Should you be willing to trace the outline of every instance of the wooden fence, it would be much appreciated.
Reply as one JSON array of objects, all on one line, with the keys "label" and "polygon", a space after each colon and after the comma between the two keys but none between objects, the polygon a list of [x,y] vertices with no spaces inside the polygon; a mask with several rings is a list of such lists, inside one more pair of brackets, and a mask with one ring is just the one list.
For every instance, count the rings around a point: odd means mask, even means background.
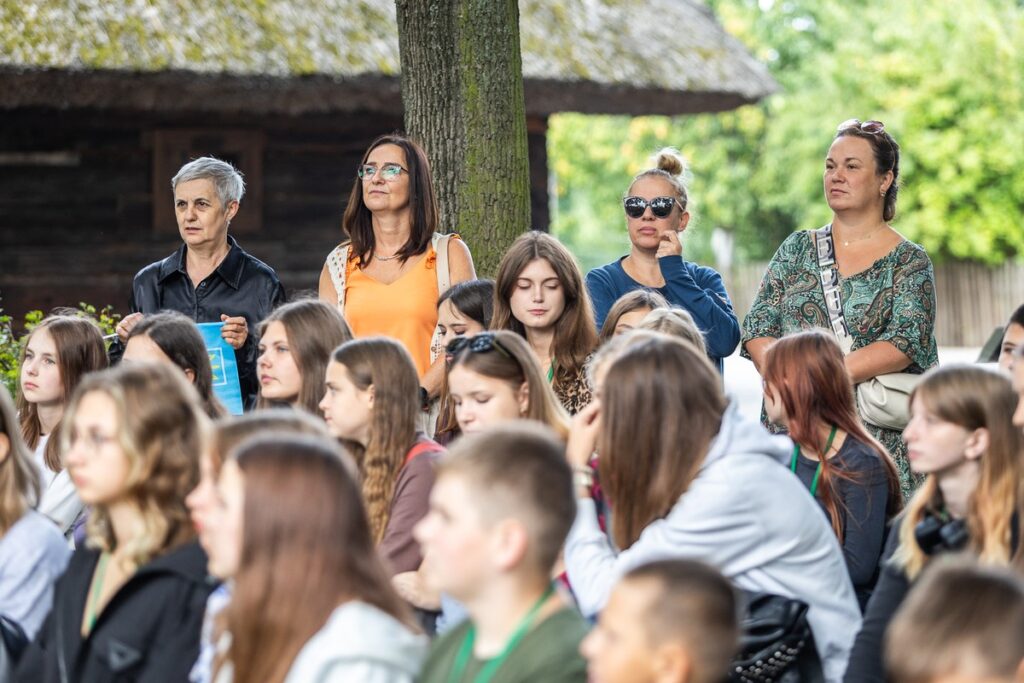
[{"label": "wooden fence", "polygon": [[[936,293],[938,307],[935,332],[939,346],[980,347],[985,343],[995,328],[1004,325],[1010,314],[1024,302],[1024,264],[1007,264],[994,268],[975,263],[954,262],[935,265]],[[749,309],[768,263],[751,263],[733,267],[732,272],[725,276],[726,286],[741,322]]]}]

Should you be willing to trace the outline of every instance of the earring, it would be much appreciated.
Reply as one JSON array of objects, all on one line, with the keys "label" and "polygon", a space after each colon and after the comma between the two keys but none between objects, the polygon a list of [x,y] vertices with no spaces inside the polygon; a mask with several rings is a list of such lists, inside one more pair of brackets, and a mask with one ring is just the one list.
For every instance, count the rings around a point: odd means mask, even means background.
[{"label": "earring", "polygon": [[881,188],[883,189],[880,189],[880,196],[884,197],[886,195],[887,191],[885,188]]}]

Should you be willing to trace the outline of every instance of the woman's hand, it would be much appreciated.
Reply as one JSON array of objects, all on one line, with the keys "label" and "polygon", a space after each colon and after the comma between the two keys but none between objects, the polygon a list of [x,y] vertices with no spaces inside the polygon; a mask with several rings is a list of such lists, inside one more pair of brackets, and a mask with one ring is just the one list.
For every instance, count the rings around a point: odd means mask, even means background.
[{"label": "woman's hand", "polygon": [[122,343],[126,342],[131,331],[138,322],[142,320],[143,315],[140,311],[135,313],[132,313],[122,319],[117,325],[115,330],[119,339]]},{"label": "woman's hand", "polygon": [[571,466],[575,468],[584,468],[589,467],[589,463],[596,448],[597,439],[601,424],[600,419],[600,400],[595,399],[574,417],[571,424],[567,448],[567,458]]},{"label": "woman's hand", "polygon": [[230,317],[223,313],[220,318],[223,323],[222,334],[223,339],[236,350],[240,349],[244,344],[248,336],[247,320],[242,316]]},{"label": "woman's hand", "polygon": [[410,571],[395,575],[392,579],[392,584],[401,597],[408,602],[418,608],[430,611],[439,611],[441,607],[439,592],[431,590],[423,579],[418,571]]},{"label": "woman's hand", "polygon": [[659,245],[656,254],[656,258],[668,256],[674,256],[681,257],[683,250],[679,236],[681,233],[674,230],[666,230],[661,236]]}]

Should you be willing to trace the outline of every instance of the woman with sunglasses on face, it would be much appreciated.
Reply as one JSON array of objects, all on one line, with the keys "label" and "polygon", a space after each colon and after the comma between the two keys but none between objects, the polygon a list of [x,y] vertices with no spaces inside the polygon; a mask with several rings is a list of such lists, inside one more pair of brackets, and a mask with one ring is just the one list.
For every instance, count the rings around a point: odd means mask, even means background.
[{"label": "woman with sunglasses on face", "polygon": [[442,347],[436,343],[437,299],[449,286],[476,277],[470,251],[457,235],[440,235],[437,206],[427,154],[416,142],[401,134],[390,134],[375,139],[361,160],[342,222],[346,240],[330,253],[320,275],[319,298],[341,309],[356,338],[380,335],[398,340],[412,356],[425,395],[437,397],[444,371],[443,358],[437,358]]},{"label": "woman with sunglasses on face", "polygon": [[631,244],[630,254],[589,272],[586,277],[586,284],[593,302],[597,326],[600,330],[613,304],[625,293],[642,288],[658,290],[672,305],[688,310],[705,336],[709,358],[722,371],[722,359],[734,352],[740,336],[739,324],[721,277],[716,270],[684,260],[680,237],[690,221],[687,189],[683,180],[686,169],[684,159],[673,148],[665,148],[652,157],[656,166],[635,176],[624,200],[627,229]]},{"label": "woman with sunglasses on face", "polygon": [[[832,211],[831,231],[800,231],[787,237],[770,262],[757,295],[745,319],[742,355],[752,360],[762,374],[766,349],[780,336],[815,327],[841,331],[850,349],[845,358],[845,368],[855,385],[887,373],[921,374],[938,362],[934,333],[935,297],[932,264],[924,248],[907,240],[889,224],[895,216],[899,175],[899,146],[880,122],[851,120],[840,124],[825,159],[823,182],[826,199]],[[915,489],[900,428],[884,428],[865,421],[870,433],[891,453],[899,469],[905,499]],[[827,257],[819,264],[817,240],[825,247],[832,241],[834,265],[838,272],[838,287],[830,284],[831,312],[824,293],[822,270],[830,267]]]}]

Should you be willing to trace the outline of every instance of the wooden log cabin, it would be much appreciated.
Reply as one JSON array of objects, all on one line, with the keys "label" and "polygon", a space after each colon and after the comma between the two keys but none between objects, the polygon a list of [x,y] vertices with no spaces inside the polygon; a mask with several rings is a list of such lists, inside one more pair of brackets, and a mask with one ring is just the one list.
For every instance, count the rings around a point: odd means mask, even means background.
[{"label": "wooden log cabin", "polygon": [[[230,160],[243,171],[249,188],[231,229],[245,249],[276,268],[290,294],[314,289],[325,255],[341,239],[340,220],[358,161],[371,138],[402,128],[398,42],[393,3],[364,0],[323,0],[317,3],[213,3],[202,9],[172,0],[153,0],[143,8],[126,0],[23,0],[0,13],[0,272],[0,309],[18,319],[27,311],[88,302],[126,312],[131,278],[141,267],[172,252],[180,243],[172,209],[170,179],[184,161],[208,154]],[[520,0],[521,34],[531,164],[533,227],[545,230],[548,222],[547,117],[554,113],[678,114],[729,109],[758,100],[776,88],[766,69],[721,27],[709,10],[694,0]]]}]

